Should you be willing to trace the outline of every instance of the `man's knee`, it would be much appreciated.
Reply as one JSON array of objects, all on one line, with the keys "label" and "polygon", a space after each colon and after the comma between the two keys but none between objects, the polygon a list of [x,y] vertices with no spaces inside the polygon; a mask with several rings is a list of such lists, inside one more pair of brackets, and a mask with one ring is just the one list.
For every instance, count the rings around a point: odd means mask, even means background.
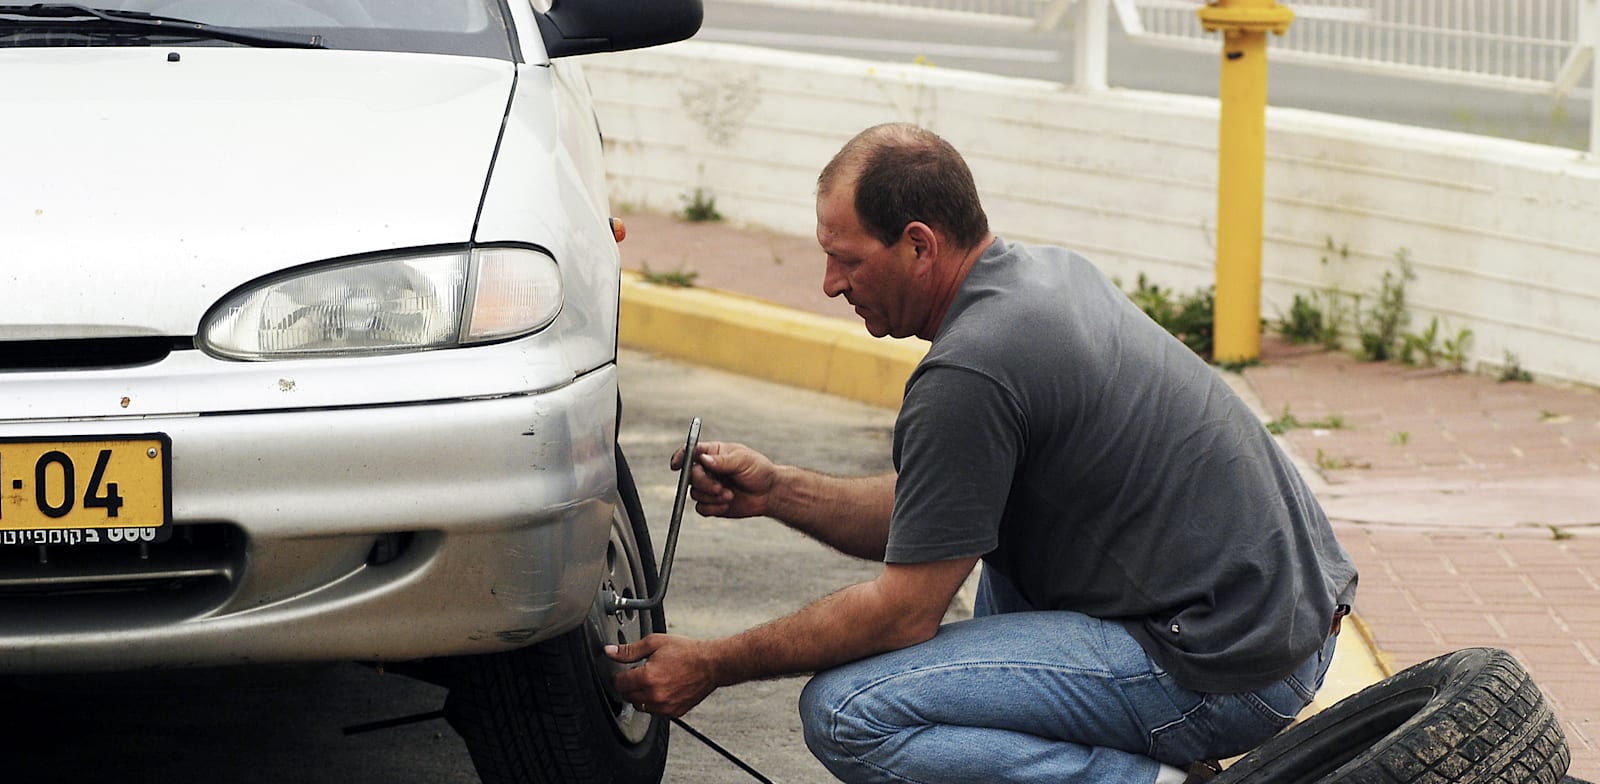
[{"label": "man's knee", "polygon": [[841,701],[836,692],[836,678],[829,678],[833,671],[824,671],[814,676],[803,689],[799,701],[799,712],[807,745],[818,758],[823,758],[823,749],[837,746],[835,726]]},{"label": "man's knee", "polygon": [[849,715],[852,687],[837,669],[816,674],[801,692],[799,709],[806,744],[813,755],[834,775],[844,781],[864,780],[855,776],[864,748],[873,746],[873,739],[863,736],[862,730],[871,724],[853,720]]}]

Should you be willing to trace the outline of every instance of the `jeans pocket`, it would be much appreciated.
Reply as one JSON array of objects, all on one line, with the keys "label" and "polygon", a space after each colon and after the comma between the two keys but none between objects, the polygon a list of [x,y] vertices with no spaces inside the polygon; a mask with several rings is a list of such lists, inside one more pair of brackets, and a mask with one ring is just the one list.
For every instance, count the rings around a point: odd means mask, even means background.
[{"label": "jeans pocket", "polygon": [[1313,699],[1319,686],[1315,681],[1308,687],[1298,672],[1286,677],[1283,683],[1300,699],[1307,704]]},{"label": "jeans pocket", "polygon": [[1285,679],[1290,687],[1302,697],[1305,703],[1309,704],[1323,685],[1334,654],[1336,649],[1337,637],[1331,635],[1320,649]]},{"label": "jeans pocket", "polygon": [[1241,755],[1255,748],[1291,725],[1299,708],[1283,704],[1281,700],[1273,698],[1264,699],[1260,692],[1220,696],[1219,700],[1216,735],[1205,757],[1219,759]]},{"label": "jeans pocket", "polygon": [[1168,764],[1184,766],[1198,759],[1222,759],[1246,753],[1289,726],[1303,705],[1298,696],[1283,680],[1265,689],[1252,693],[1205,695],[1202,702],[1179,719],[1152,732],[1149,756]]},{"label": "jeans pocket", "polygon": [[1288,693],[1296,696],[1287,699],[1281,694],[1274,695],[1264,694],[1267,690],[1238,695],[1268,726],[1276,726],[1280,730],[1290,724],[1310,700],[1301,701],[1292,687]]},{"label": "jeans pocket", "polygon": [[1203,697],[1175,720],[1151,730],[1147,755],[1166,764],[1183,767],[1203,757],[1208,744],[1208,738],[1213,734],[1206,703],[1210,696]]}]

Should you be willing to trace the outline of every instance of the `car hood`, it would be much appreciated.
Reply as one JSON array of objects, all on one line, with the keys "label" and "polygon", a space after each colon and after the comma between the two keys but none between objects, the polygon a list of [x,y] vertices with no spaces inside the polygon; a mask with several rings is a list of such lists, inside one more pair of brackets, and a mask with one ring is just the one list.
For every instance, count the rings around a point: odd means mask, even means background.
[{"label": "car hood", "polygon": [[0,49],[6,88],[0,91],[0,147],[6,160],[0,193],[0,340],[137,335],[193,336],[204,313],[225,294],[249,281],[297,265],[349,255],[470,240],[515,75],[512,63],[470,58],[386,53],[193,48]]}]

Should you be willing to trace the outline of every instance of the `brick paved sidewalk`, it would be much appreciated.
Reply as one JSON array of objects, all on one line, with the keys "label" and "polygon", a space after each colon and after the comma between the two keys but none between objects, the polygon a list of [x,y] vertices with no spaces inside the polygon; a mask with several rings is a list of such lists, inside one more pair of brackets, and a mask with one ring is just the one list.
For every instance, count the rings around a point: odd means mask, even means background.
[{"label": "brick paved sidewalk", "polygon": [[[1363,573],[1357,611],[1359,623],[1391,672],[1461,647],[1490,646],[1510,650],[1529,670],[1553,703],[1573,750],[1572,776],[1600,781],[1600,394],[1588,389],[1565,389],[1353,360],[1345,354],[1303,350],[1269,338],[1264,345],[1264,364],[1243,374],[1272,420],[1290,413],[1298,422],[1323,424],[1289,430],[1285,436]],[[661,214],[625,214],[631,238],[622,245],[626,268],[695,274],[695,285],[753,295],[788,307],[854,320],[849,306],[821,295],[821,255],[813,239],[717,224],[689,224]]]},{"label": "brick paved sidewalk", "polygon": [[1572,776],[1600,779],[1600,395],[1590,389],[1569,389],[1409,368],[1393,363],[1363,363],[1341,353],[1310,352],[1269,339],[1264,346],[1264,364],[1244,372],[1269,415],[1325,425],[1288,430],[1285,440],[1323,481],[1316,489],[1362,574],[1357,611],[1385,667],[1393,671],[1453,650],[1476,646],[1503,647],[1519,659],[1542,687],[1563,724],[1573,753]]}]

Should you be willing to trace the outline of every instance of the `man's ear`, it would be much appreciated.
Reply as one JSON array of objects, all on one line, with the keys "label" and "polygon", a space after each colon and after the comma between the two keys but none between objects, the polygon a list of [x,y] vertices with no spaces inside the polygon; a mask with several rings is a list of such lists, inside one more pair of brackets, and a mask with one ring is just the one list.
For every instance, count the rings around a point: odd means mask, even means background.
[{"label": "man's ear", "polygon": [[916,265],[921,272],[931,265],[938,256],[940,249],[940,238],[929,225],[919,221],[914,221],[907,224],[903,232],[903,239],[908,242],[916,254]]}]

